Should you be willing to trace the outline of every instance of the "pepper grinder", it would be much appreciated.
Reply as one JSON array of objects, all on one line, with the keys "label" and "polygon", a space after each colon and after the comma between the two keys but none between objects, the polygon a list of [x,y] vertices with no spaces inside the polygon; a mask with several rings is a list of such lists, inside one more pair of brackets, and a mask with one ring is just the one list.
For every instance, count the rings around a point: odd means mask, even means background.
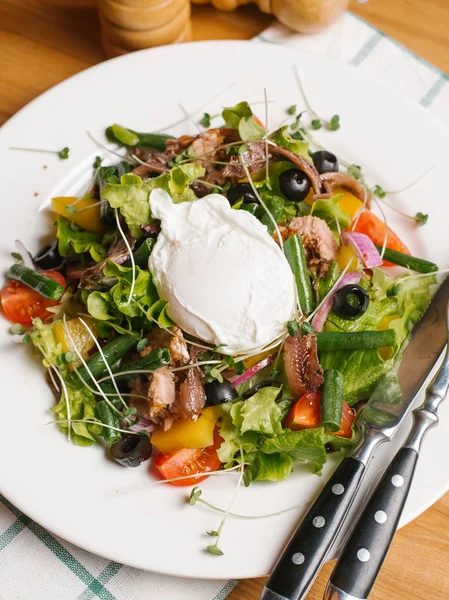
[{"label": "pepper grinder", "polygon": [[199,4],[210,2],[218,9],[224,11],[231,11],[242,5],[255,2],[261,11],[268,14],[272,14],[283,24],[287,27],[297,32],[308,34],[320,31],[336,20],[340,14],[348,8],[349,0],[190,0],[194,3]]},{"label": "pepper grinder", "polygon": [[184,42],[191,40],[190,0],[99,0],[99,14],[101,26],[101,33],[104,50],[109,58],[117,56],[135,50],[167,44]]}]

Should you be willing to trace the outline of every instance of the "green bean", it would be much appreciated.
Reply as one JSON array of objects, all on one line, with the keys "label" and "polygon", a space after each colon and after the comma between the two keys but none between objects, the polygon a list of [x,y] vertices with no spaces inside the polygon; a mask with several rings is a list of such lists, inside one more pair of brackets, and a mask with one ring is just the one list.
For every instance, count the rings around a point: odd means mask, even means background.
[{"label": "green bean", "polygon": [[[393,250],[385,248],[383,259],[399,266],[405,267],[420,273],[430,273],[438,271],[438,266],[434,263]],[[380,253],[382,250],[382,246],[375,244]]]},{"label": "green bean", "polygon": [[396,339],[395,331],[391,329],[380,331],[363,331],[348,333],[350,332],[320,332],[316,334],[317,338],[317,346],[319,351],[355,350],[369,349],[383,347],[394,346]]},{"label": "green bean", "polygon": [[301,325],[301,334],[305,336],[306,335],[314,334],[315,332],[314,328],[313,327],[310,323],[306,322],[303,322]]},{"label": "green bean", "polygon": [[336,282],[341,272],[341,271],[336,261],[332,261],[328,270],[325,277],[318,279],[318,286],[319,298],[322,299],[327,295]]},{"label": "green bean", "polygon": [[[138,341],[133,335],[122,335],[107,344],[102,348],[102,352],[106,361],[109,366],[114,365],[119,360],[136,347]],[[107,367],[101,354],[98,352],[86,361],[87,365],[94,378],[97,379],[107,373]],[[83,364],[77,370],[80,376],[75,371],[70,374],[67,379],[70,384],[79,389],[83,388],[84,384],[83,380],[88,383],[91,382],[91,377]]]},{"label": "green bean", "polygon": [[326,431],[333,432],[339,432],[341,425],[343,406],[343,376],[338,370],[328,370],[324,372],[324,381],[321,393],[321,425]]},{"label": "green bean", "polygon": [[[128,362],[113,370],[114,380],[119,382],[128,381],[136,377],[138,375],[130,372],[141,371],[154,371],[165,365],[169,364],[171,360],[170,354],[167,348],[162,348],[149,353],[147,356]],[[106,395],[113,395],[117,393],[111,380],[100,383],[100,386]]]},{"label": "green bean", "polygon": [[103,428],[102,434],[105,442],[108,446],[116,442],[120,441],[122,436],[120,432],[114,430],[109,428],[110,427],[120,428],[120,424],[116,412],[112,410],[112,409],[106,401],[102,400],[97,403],[95,410],[96,416],[103,424],[109,426]]},{"label": "green bean", "polygon": [[108,140],[123,146],[132,147],[145,147],[152,148],[163,151],[166,147],[165,140],[170,139],[173,137],[166,134],[140,133],[114,124],[106,129],[105,134]]},{"label": "green bean", "polygon": [[53,300],[59,300],[64,293],[64,287],[59,283],[44,274],[26,266],[18,264],[14,264],[8,270],[7,275],[9,278],[17,281],[36,291],[42,297]]},{"label": "green bean", "polygon": [[308,273],[304,249],[299,234],[295,234],[288,239],[284,244],[284,253],[289,263],[295,278],[297,288],[299,304],[304,314],[310,314],[314,307],[314,298],[309,274]]},{"label": "green bean", "polygon": [[136,265],[143,269],[148,269],[148,260],[154,246],[155,242],[154,238],[146,238],[134,253],[134,258]]}]

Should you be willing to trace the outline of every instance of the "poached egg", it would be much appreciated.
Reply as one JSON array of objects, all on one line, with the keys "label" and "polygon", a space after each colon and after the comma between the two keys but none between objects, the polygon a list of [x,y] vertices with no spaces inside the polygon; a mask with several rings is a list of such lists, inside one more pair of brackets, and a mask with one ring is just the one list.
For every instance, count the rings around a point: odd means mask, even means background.
[{"label": "poached egg", "polygon": [[219,346],[222,353],[231,355],[254,354],[280,337],[285,331],[286,323],[294,317],[296,302],[296,287],[294,277],[286,258],[263,224],[247,211],[232,209],[227,199],[220,194],[212,194],[194,201],[174,204],[169,194],[162,189],[154,189],[150,196],[151,211],[154,218],[161,220],[161,231],[149,259],[149,267],[161,298],[168,301],[167,311],[172,320],[188,333],[215,346]]}]

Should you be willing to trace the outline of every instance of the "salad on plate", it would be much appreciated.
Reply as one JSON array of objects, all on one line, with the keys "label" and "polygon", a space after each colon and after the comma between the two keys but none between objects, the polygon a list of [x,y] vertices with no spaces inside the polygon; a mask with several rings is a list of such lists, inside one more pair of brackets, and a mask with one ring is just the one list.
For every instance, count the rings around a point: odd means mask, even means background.
[{"label": "salad on plate", "polygon": [[[329,453],[344,450],[357,440],[356,415],[386,374],[393,375],[409,333],[426,309],[435,286],[437,265],[411,255],[406,245],[372,209],[384,201],[386,193],[379,185],[369,186],[360,166],[347,164],[314,140],[313,129],[339,129],[339,118],[307,120],[294,106],[287,109],[287,122],[270,133],[245,101],[215,116],[203,115],[201,133],[177,138],[168,135],[140,133],[116,124],[106,128],[106,137],[120,151],[111,164],[110,151],[93,163],[93,177],[85,195],[53,198],[54,240],[32,257],[19,240],[1,295],[1,306],[14,334],[41,354],[48,382],[57,400],[51,410],[58,428],[77,446],[101,445],[121,466],[151,465],[152,472],[176,486],[193,486],[212,474],[236,469],[244,482],[285,480],[300,462],[319,474]],[[423,225],[427,215],[406,216]]]}]

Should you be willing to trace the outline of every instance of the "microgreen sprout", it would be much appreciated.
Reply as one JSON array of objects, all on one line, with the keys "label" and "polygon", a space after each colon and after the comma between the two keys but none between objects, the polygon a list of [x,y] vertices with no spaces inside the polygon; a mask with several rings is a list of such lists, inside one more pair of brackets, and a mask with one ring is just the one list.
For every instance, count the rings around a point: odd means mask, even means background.
[{"label": "microgreen sprout", "polygon": [[332,116],[327,126],[329,130],[334,131],[338,130],[340,127],[340,116],[336,114]]},{"label": "microgreen sprout", "polygon": [[18,147],[10,147],[9,149],[11,150],[24,151],[40,153],[45,153],[54,154],[58,156],[62,159],[68,159],[70,150],[67,146],[60,150],[54,150],[34,148]]},{"label": "microgreen sprout", "polygon": [[[103,398],[108,404],[113,411],[122,416],[122,414],[110,401],[100,386],[89,367],[74,341],[69,328],[67,325],[66,315],[63,315],[63,320],[64,332],[70,342],[70,346],[74,349],[76,355],[83,365],[87,372],[91,380],[95,385]],[[81,375],[77,368],[75,366],[74,369],[80,379],[86,387],[88,387],[87,383]]]},{"label": "microgreen sprout", "polygon": [[295,337],[299,330],[299,323],[296,321],[292,320],[287,322],[287,330],[290,337]]},{"label": "microgreen sprout", "polygon": [[[148,482],[131,486],[128,488],[121,488],[116,490],[117,493],[125,492],[146,487],[151,487],[157,485],[172,483],[173,482],[196,478],[200,478],[204,477],[204,473],[194,473],[196,474],[191,474],[168,479],[162,479],[150,482]],[[213,476],[222,476],[233,475],[237,474],[236,471],[241,469],[240,465],[235,466],[235,467],[208,472],[207,475],[208,477]]]},{"label": "microgreen sprout", "polygon": [[24,328],[21,324],[17,323],[16,323],[14,324],[13,324],[10,330],[12,334],[17,335],[22,335],[25,333],[25,329]]},{"label": "microgreen sprout", "polygon": [[[61,374],[58,369],[51,361],[48,357],[43,347],[38,343],[36,343],[36,346],[40,351],[43,355],[45,359],[49,369],[56,375],[60,382],[62,388],[65,401],[68,420],[70,421],[71,417],[71,411],[68,392],[66,384]],[[67,434],[69,443],[71,439],[71,429],[69,425]],[[36,330],[32,332],[37,334],[38,337],[40,331]],[[32,339],[32,333],[31,336]]]},{"label": "microgreen sprout", "polygon": [[319,116],[317,112],[313,109],[305,93],[304,87],[301,80],[297,67],[294,67],[294,72],[297,83],[306,106],[311,118],[311,127],[316,130],[320,129],[324,124],[328,130],[333,131],[337,131],[340,127],[340,117],[337,113],[333,115],[330,120],[326,120]]},{"label": "microgreen sprout", "polygon": [[292,116],[296,114],[297,109],[297,105],[292,105],[288,108],[287,108],[286,112],[288,115],[292,115]]},{"label": "microgreen sprout", "polygon": [[[268,518],[275,516],[301,508],[310,504],[310,502],[302,503],[302,504],[289,507],[273,513],[257,515],[245,515],[229,511],[228,516],[239,519],[251,520]],[[202,492],[198,486],[195,486],[192,490],[189,499],[189,504],[193,506],[198,503],[216,512],[224,514],[227,513],[225,509],[218,507],[204,499],[202,496]],[[215,537],[220,533],[214,530],[210,531],[206,531],[207,535]]]},{"label": "microgreen sprout", "polygon": [[215,115],[211,116],[209,113],[205,112],[202,117],[200,121],[199,121],[201,125],[205,128],[209,128],[211,125],[211,120],[217,116],[219,115]]},{"label": "microgreen sprout", "polygon": [[421,212],[418,212],[414,217],[418,224],[422,226],[426,224],[428,220],[428,214],[425,214]]},{"label": "microgreen sprout", "polygon": [[385,198],[386,194],[386,193],[380,185],[375,185],[373,191],[375,195],[382,199]]},{"label": "microgreen sprout", "polygon": [[22,255],[16,252],[11,252],[11,256],[20,264],[22,264],[24,263],[24,259],[23,259]]},{"label": "microgreen sprout", "polygon": [[347,167],[347,170],[348,174],[358,180],[362,179],[362,171],[361,166],[353,164],[352,164]]},{"label": "microgreen sprout", "polygon": [[92,166],[93,166],[94,169],[98,169],[101,165],[102,161],[102,158],[100,156],[96,156]]},{"label": "microgreen sprout", "polygon": [[149,341],[147,337],[143,338],[138,342],[136,349],[139,353],[148,345]]},{"label": "microgreen sprout", "polygon": [[270,177],[269,170],[269,163],[268,140],[268,129],[269,131],[268,122],[268,101],[266,88],[263,89],[264,93],[265,115],[265,132],[264,136],[265,142],[265,170],[266,184],[269,189],[271,189]]},{"label": "microgreen sprout", "polygon": [[243,450],[240,446],[240,472],[238,481],[233,495],[226,510],[218,528],[216,531],[216,539],[213,545],[207,546],[206,550],[210,553],[214,555],[223,555],[223,551],[219,547],[219,542],[222,531],[233,505],[235,501],[244,476],[245,468],[244,455]]},{"label": "microgreen sprout", "polygon": [[261,205],[262,206],[272,222],[277,235],[278,241],[282,250],[283,248],[283,242],[280,230],[277,222],[269,209],[263,200],[256,187],[253,180],[248,168],[248,164],[243,161],[241,156],[240,161],[244,170],[246,176],[256,197]]}]

